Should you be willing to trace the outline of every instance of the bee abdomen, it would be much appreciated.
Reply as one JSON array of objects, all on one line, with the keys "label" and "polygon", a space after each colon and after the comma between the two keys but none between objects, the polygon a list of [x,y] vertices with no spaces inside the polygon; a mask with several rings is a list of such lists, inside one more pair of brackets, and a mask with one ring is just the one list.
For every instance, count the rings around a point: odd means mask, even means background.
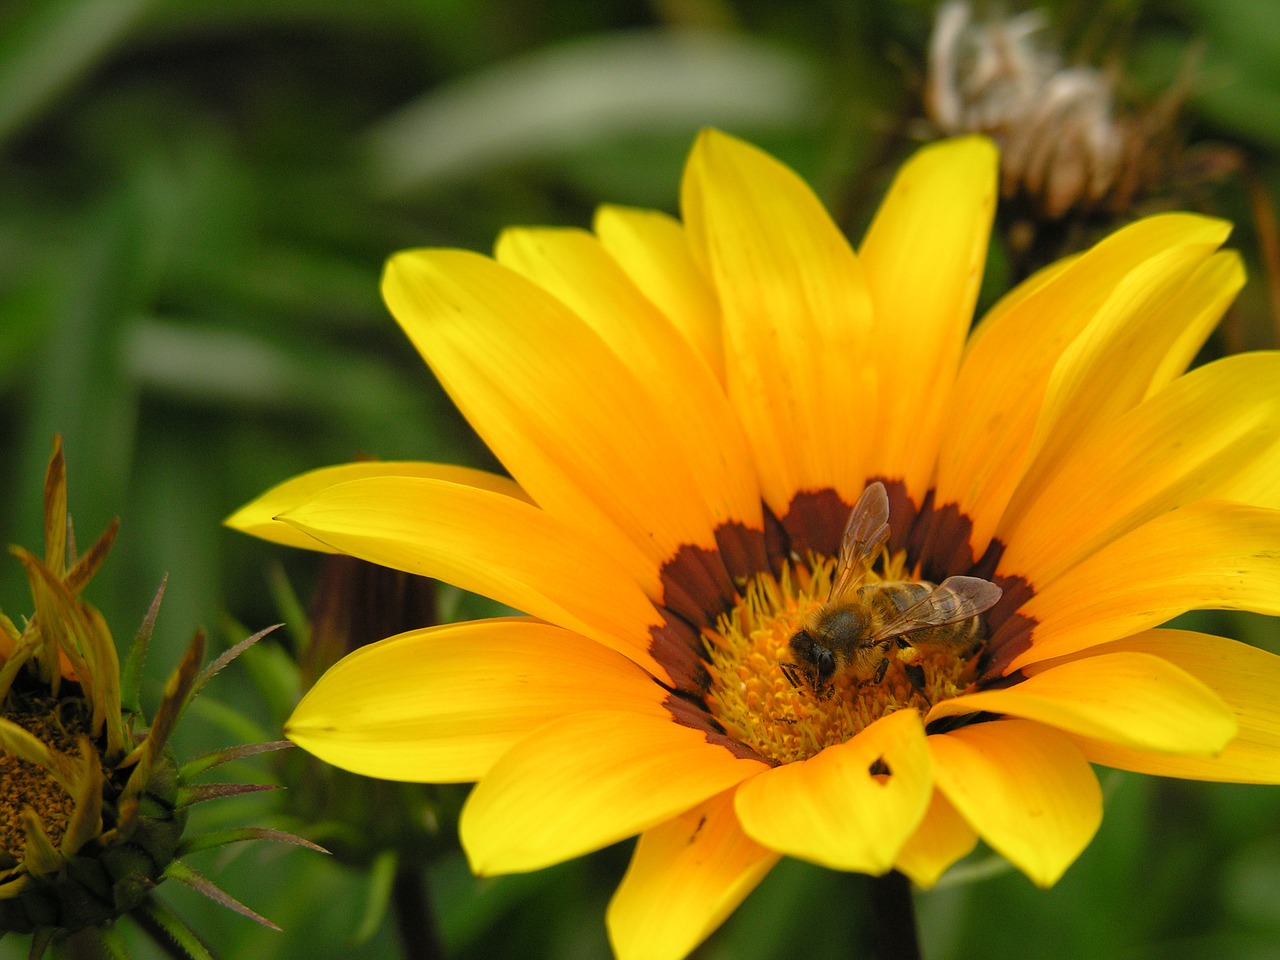
[{"label": "bee abdomen", "polygon": [[894,615],[901,613],[916,604],[930,593],[937,586],[926,581],[888,581],[869,585],[861,589],[874,604],[877,600],[890,608],[884,612]]}]

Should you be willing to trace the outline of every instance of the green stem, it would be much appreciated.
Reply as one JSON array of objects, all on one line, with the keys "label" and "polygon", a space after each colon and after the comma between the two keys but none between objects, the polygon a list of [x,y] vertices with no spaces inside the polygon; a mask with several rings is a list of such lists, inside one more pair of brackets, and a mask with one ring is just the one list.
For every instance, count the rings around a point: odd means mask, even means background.
[{"label": "green stem", "polygon": [[870,903],[876,954],[880,960],[921,960],[913,896],[909,880],[901,873],[894,871],[879,877],[872,877],[870,881]]},{"label": "green stem", "polygon": [[391,902],[403,950],[403,955],[409,960],[444,960],[446,953],[440,936],[426,875],[422,868],[402,867],[396,872],[391,895]]}]

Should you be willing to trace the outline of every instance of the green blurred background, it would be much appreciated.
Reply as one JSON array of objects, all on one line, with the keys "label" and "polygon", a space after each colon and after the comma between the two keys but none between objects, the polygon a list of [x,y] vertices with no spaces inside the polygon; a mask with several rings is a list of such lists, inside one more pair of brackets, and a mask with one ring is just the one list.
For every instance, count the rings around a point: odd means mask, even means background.
[{"label": "green blurred background", "polygon": [[[305,598],[316,582],[318,559],[229,533],[219,519],[270,485],[297,472],[366,455],[492,465],[381,306],[377,285],[383,259],[404,246],[445,245],[487,250],[503,224],[585,224],[604,200],[675,210],[682,160],[698,127],[713,124],[761,143],[805,174],[856,238],[889,174],[912,145],[933,4],[892,3],[641,0],[7,0],[0,8],[0,512],[4,541],[38,547],[41,477],[55,431],[65,436],[72,512],[84,544],[118,514],[124,522],[113,555],[89,592],[123,642],[131,635],[164,573],[171,577],[148,668],[150,703],[197,625],[208,626],[218,647],[281,618],[274,569]],[[1019,875],[970,864],[962,880],[918,897],[927,957],[1280,958],[1280,790],[1174,782],[1104,772],[1108,811],[1099,836],[1055,890],[1039,892]],[[1170,85],[1193,47],[1203,51],[1179,129],[1192,142],[1225,144],[1245,166],[1190,190],[1163,183],[1145,208],[1184,204],[1233,218],[1252,281],[1209,352],[1276,345],[1259,242],[1274,225],[1247,186],[1280,187],[1280,4],[1273,0],[1187,0],[1148,4],[1054,4],[1049,14],[1065,47],[1122,70],[1124,96],[1149,103]],[[253,845],[193,861],[228,891],[285,928],[273,934],[168,884],[161,893],[223,957],[392,957],[395,927],[378,913],[386,879],[298,849]],[[429,871],[444,936],[454,957],[607,958],[603,909],[626,864],[627,844],[540,874],[478,882],[448,847]],[[864,881],[785,861],[698,954],[706,959],[864,956]],[[183,757],[234,742],[275,737],[293,692],[284,656],[294,639],[286,628],[216,680],[178,734]],[[205,823],[288,825],[287,798],[272,794],[200,811]],[[1259,618],[1201,615],[1193,624],[1278,649],[1275,625]],[[19,565],[9,562],[0,577],[0,607],[16,616],[30,607]],[[997,241],[985,299],[1000,288],[1008,269]],[[444,595],[446,612],[459,619],[480,609],[473,598]],[[230,771],[239,778],[271,779],[266,762]],[[25,944],[10,937],[0,957],[25,956]]]}]

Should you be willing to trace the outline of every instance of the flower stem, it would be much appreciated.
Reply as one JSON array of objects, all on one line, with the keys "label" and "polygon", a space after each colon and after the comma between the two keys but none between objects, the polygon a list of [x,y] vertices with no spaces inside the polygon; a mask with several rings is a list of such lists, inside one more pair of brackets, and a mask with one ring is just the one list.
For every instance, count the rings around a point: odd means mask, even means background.
[{"label": "flower stem", "polygon": [[921,960],[913,896],[909,880],[901,872],[893,871],[879,877],[872,877],[870,881],[870,899],[873,933],[877,956],[882,960]]},{"label": "flower stem", "polygon": [[444,960],[446,955],[439,931],[425,872],[420,868],[403,866],[397,870],[392,889],[392,905],[404,955],[409,960]]}]

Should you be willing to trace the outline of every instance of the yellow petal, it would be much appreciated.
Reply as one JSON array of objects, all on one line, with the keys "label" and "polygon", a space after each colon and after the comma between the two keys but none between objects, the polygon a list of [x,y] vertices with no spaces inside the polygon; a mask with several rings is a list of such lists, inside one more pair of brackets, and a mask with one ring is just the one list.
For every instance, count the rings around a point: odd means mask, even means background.
[{"label": "yellow petal", "polygon": [[629,710],[653,717],[665,717],[665,690],[631,662],[591,641],[554,626],[530,620],[512,619],[451,624],[402,634],[358,649],[325,673],[301,701],[285,728],[290,739],[326,762],[368,776],[407,781],[462,782],[484,777],[501,755],[532,730],[571,711],[597,709]]},{"label": "yellow petal", "polygon": [[464,807],[459,826],[462,843],[475,873],[485,875],[534,870],[586,853],[658,825],[767,768],[762,762],[736,758],[725,748],[708,743],[703,733],[672,721],[630,712],[573,712],[538,729],[504,755],[475,788]]},{"label": "yellow petal", "polygon": [[419,250],[397,254],[388,264],[382,290],[391,311],[479,435],[538,504],[616,560],[640,583],[684,545],[715,548],[712,517],[658,410],[634,373],[586,323],[541,288],[488,258],[461,251]]},{"label": "yellow petal", "polygon": [[1225,222],[1187,214],[1169,214],[1147,218],[1119,231],[1068,263],[1039,273],[997,305],[974,331],[960,369],[951,402],[954,417],[944,430],[936,483],[938,504],[957,502],[974,523],[972,542],[981,554],[1022,476],[1051,371],[1070,343],[1083,330],[1124,277],[1147,260],[1171,248],[1187,245],[1221,244],[1231,229]]},{"label": "yellow petal", "polygon": [[[902,848],[927,812],[932,788],[929,758],[919,717],[913,710],[902,710],[883,717],[845,743],[827,748],[810,758],[774,768],[740,786],[735,807],[745,832],[758,842],[777,851],[835,869],[880,874],[892,868]],[[891,771],[887,777],[871,772],[879,760]]]},{"label": "yellow petal", "polygon": [[784,517],[795,493],[833,488],[851,505],[865,484],[875,421],[875,380],[870,358],[872,306],[862,266],[811,190],[790,170],[755,148],[717,131],[704,131],[695,145],[686,170],[681,203],[692,250],[712,281],[722,309],[727,390],[752,443],[765,503]]},{"label": "yellow petal", "polygon": [[681,960],[717,928],[780,859],[779,855],[755,843],[743,833],[734,814],[732,792],[727,792],[643,833],[639,839],[629,867],[610,904],[606,916],[610,940],[618,960]]},{"label": "yellow petal", "polygon": [[67,523],[66,468],[61,436],[55,432],[52,453],[46,469],[43,499],[43,526],[45,538],[45,564],[55,579],[62,581],[66,572],[67,554]]},{"label": "yellow petal", "polygon": [[1150,393],[1154,378],[1176,344],[1185,352],[1187,336],[1198,349],[1244,283],[1244,273],[1237,254],[1228,252],[1210,258],[1211,244],[1192,244],[1173,248],[1148,260],[1124,278],[1088,325],[1065,350],[1051,373],[1030,451],[1031,464],[997,529],[997,537],[1009,543],[1023,504],[1034,497],[1072,451],[1141,402]]},{"label": "yellow petal", "polygon": [[1180,314],[1187,319],[1152,375],[1147,395],[1152,395],[1186,372],[1246,280],[1244,267],[1239,254],[1234,251],[1224,251],[1214,255],[1189,279],[1184,291],[1188,302],[1179,305]]},{"label": "yellow petal", "polygon": [[326,488],[281,518],[309,536],[352,556],[419,575],[441,579],[585,635],[620,652],[660,676],[666,676],[648,653],[649,629],[663,622],[641,589],[618,567],[564,524],[525,501],[463,485],[422,478],[368,478]]},{"label": "yellow petal", "polygon": [[1042,589],[1019,609],[1019,613],[1036,622],[1031,633],[1031,646],[1012,662],[1015,667],[1068,654],[1158,625],[1190,609],[1242,609],[1280,615],[1280,510],[1207,500],[1161,515],[1117,540]]},{"label": "yellow petal", "polygon": [[291,525],[277,520],[278,515],[304,502],[326,487],[351,480],[378,476],[433,478],[463,484],[521,499],[528,499],[517,483],[507,478],[484,471],[452,465],[420,462],[362,461],[308,471],[274,486],[226,518],[224,524],[240,531],[283,545],[334,553],[334,548],[313,539]]},{"label": "yellow petal", "polygon": [[20,818],[25,840],[21,862],[23,872],[30,876],[41,877],[60,873],[66,869],[67,860],[61,855],[48,835],[39,816],[31,806],[25,806],[21,809]]},{"label": "yellow petal", "polygon": [[942,426],[949,412],[951,389],[969,328],[986,258],[987,243],[995,207],[998,158],[994,145],[984,138],[966,137],[921,148],[900,170],[873,220],[859,252],[875,308],[874,335],[881,393],[871,474],[890,479],[903,479],[917,507],[921,503],[935,463]]},{"label": "yellow petal", "polygon": [[940,790],[935,789],[926,816],[900,852],[895,868],[906,875],[914,884],[926,889],[932,887],[948,868],[975,848],[978,838],[977,833]]},{"label": "yellow petal", "polygon": [[72,798],[72,809],[59,845],[59,852],[66,858],[73,857],[92,841],[99,837],[103,831],[104,776],[100,758],[96,750],[86,744],[78,762],[79,773],[76,791]]},{"label": "yellow petal", "polygon": [[1102,792],[1088,763],[1067,737],[1049,728],[1023,720],[998,720],[962,727],[949,733],[928,737],[938,786],[987,843],[1041,887],[1053,886],[1096,833],[1102,817]]},{"label": "yellow petal", "polygon": [[78,772],[74,759],[44,742],[25,728],[6,717],[0,716],[0,749],[13,758],[20,760],[39,770],[47,771],[68,794],[74,794]]},{"label": "yellow petal", "polygon": [[1046,481],[1012,508],[1000,531],[1007,545],[999,570],[1019,574],[1041,588],[1109,542],[1146,521],[1198,499],[1227,499],[1280,508],[1280,353],[1251,353],[1232,356],[1196,369],[1099,429],[1045,472]]},{"label": "yellow petal", "polygon": [[1146,654],[1123,652],[1095,656],[1057,664],[1012,686],[965,695],[935,704],[927,721],[985,711],[1033,720],[1072,733],[1141,749],[1186,754],[1213,754],[1222,750],[1238,731],[1233,714],[1218,695],[1190,674],[1161,659]]},{"label": "yellow petal", "polygon": [[665,316],[703,359],[722,382],[725,375],[718,304],[706,278],[694,262],[683,227],[673,218],[661,212],[607,205],[597,211],[593,227],[602,244],[635,285]]},{"label": "yellow petal", "polygon": [[666,454],[687,464],[702,501],[708,504],[714,524],[739,523],[757,530],[763,528],[760,494],[746,438],[714,372],[661,313],[637,289],[594,236],[581,230],[524,228],[505,231],[496,248],[497,260],[549,291],[594,330],[639,379],[674,448]]},{"label": "yellow petal", "polygon": [[1100,653],[1130,651],[1151,654],[1173,663],[1206,684],[1224,700],[1236,717],[1240,732],[1218,756],[1190,757],[1151,753],[1086,738],[1075,738],[1091,762],[1149,774],[1204,780],[1276,784],[1280,782],[1280,657],[1234,640],[1178,630],[1158,629],[1098,647]]},{"label": "yellow petal", "polygon": [[[122,722],[118,721],[119,683],[109,684],[108,676],[118,675],[118,665],[110,635],[100,636],[88,617],[89,607],[78,600],[59,576],[39,558],[20,546],[10,546],[10,552],[25,566],[39,630],[33,642],[40,645],[36,652],[49,666],[57,658],[65,675],[68,665],[73,676],[81,678],[86,702],[92,707],[93,723],[102,724],[109,716],[113,719],[107,731],[116,731],[114,747],[122,748]],[[110,695],[114,692],[117,710],[112,714],[100,693]],[[10,669],[8,683],[12,683],[16,673]],[[96,673],[97,667],[104,668],[104,677]]]}]

